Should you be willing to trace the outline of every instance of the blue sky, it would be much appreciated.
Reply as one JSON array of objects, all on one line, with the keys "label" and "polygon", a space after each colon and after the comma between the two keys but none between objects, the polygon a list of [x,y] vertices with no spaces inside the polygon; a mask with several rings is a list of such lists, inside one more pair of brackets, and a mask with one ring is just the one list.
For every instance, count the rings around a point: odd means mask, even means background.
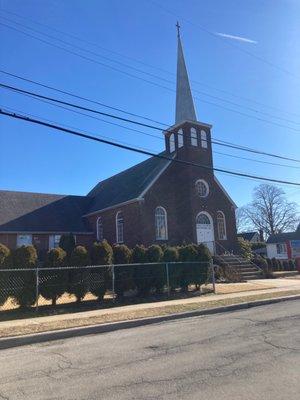
[{"label": "blue sky", "polygon": [[[97,53],[93,56],[78,49],[74,51],[125,72],[121,73],[108,67],[88,61],[1,25],[1,69],[135,113],[172,125],[175,111],[176,34],[175,23],[179,19],[187,65],[195,98],[198,120],[213,124],[213,136],[219,139],[300,159],[300,22],[300,2],[296,0],[254,0],[250,1],[232,0],[168,0],[153,2],[149,0],[66,0],[62,1],[50,0],[1,0],[0,22],[9,25],[66,48],[71,47],[15,24],[14,21]],[[0,189],[85,195],[98,181],[144,160],[143,156],[87,141],[23,122],[0,117]],[[162,151],[164,144],[161,139],[147,136],[64,110],[0,89],[0,105],[70,126],[156,151]],[[214,150],[228,155],[214,153],[214,166],[275,178],[300,182],[300,164],[268,158],[215,145]],[[217,176],[239,206],[250,201],[253,189],[259,182],[218,174]],[[57,93],[27,84],[0,74],[1,82],[67,99]],[[295,168],[268,165],[229,157],[228,154],[289,165]],[[300,187],[284,187],[290,199],[300,203]],[[45,25],[84,39],[80,41],[49,29]],[[126,75],[126,73],[154,82],[168,89]],[[144,132],[160,136],[159,132],[142,128]],[[156,75],[149,76],[132,68]],[[22,18],[3,10],[19,14]],[[85,42],[95,43],[97,47]]]}]

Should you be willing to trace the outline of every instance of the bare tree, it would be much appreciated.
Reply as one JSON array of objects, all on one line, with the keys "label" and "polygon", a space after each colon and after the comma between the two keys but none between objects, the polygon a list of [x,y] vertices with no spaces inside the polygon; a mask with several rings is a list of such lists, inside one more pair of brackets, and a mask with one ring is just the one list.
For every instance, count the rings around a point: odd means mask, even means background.
[{"label": "bare tree", "polygon": [[262,184],[254,189],[253,198],[252,202],[248,205],[244,206],[240,212],[242,216],[243,226],[248,226],[254,228],[259,231],[262,230],[266,236],[276,233],[283,232],[289,230],[294,230],[299,222],[298,207],[296,203],[287,201],[285,193],[282,189],[272,185],[266,184]]}]

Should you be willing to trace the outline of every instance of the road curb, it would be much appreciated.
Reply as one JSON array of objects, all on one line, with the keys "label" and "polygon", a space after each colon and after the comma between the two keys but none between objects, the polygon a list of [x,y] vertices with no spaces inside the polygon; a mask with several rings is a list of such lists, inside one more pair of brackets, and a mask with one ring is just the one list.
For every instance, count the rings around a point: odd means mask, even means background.
[{"label": "road curb", "polygon": [[286,301],[288,301],[300,299],[300,294],[289,296],[281,297],[270,299],[259,300],[206,309],[190,311],[180,313],[144,318],[132,320],[115,322],[111,323],[88,326],[78,327],[26,335],[4,338],[0,339],[0,350],[9,349],[9,348],[28,345],[50,341],[59,340],[94,334],[105,333],[111,332],[122,329],[127,329],[144,326],[156,323],[194,317],[221,313],[239,310]]}]

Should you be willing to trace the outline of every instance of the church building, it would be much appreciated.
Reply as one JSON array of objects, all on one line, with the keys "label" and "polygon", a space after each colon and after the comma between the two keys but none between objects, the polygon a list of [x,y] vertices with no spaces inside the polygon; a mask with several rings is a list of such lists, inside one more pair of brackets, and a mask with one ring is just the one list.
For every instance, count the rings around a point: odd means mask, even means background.
[{"label": "church building", "polygon": [[[61,234],[73,232],[77,244],[89,246],[96,240],[106,239],[110,243],[124,243],[132,248],[136,244],[149,245],[155,243],[161,244],[204,243],[212,253],[220,253],[235,250],[237,237],[235,215],[235,204],[214,174],[211,135],[212,125],[197,120],[179,32],[178,33],[177,78],[175,124],[164,131],[165,143],[165,150],[159,154],[165,157],[152,157],[99,183],[85,196],[60,195],[5,191],[0,191],[0,242],[11,248],[25,244],[33,244],[41,253],[58,245]],[[183,160],[187,164],[175,160]]]}]

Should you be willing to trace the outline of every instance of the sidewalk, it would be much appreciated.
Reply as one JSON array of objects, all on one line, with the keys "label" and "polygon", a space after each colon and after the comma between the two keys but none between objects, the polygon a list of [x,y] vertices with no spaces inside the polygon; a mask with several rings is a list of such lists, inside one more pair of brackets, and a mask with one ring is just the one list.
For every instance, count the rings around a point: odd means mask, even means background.
[{"label": "sidewalk", "polygon": [[254,280],[246,283],[226,284],[217,284],[216,290],[216,294],[209,294],[188,298],[164,301],[152,303],[146,303],[122,306],[108,309],[100,309],[88,311],[15,320],[0,322],[0,337],[5,337],[23,335],[69,328],[89,326],[108,323],[110,322],[125,321],[136,319],[200,310],[254,301],[258,300],[269,299],[300,294],[300,280],[296,276],[295,279],[288,278],[261,280]]}]

